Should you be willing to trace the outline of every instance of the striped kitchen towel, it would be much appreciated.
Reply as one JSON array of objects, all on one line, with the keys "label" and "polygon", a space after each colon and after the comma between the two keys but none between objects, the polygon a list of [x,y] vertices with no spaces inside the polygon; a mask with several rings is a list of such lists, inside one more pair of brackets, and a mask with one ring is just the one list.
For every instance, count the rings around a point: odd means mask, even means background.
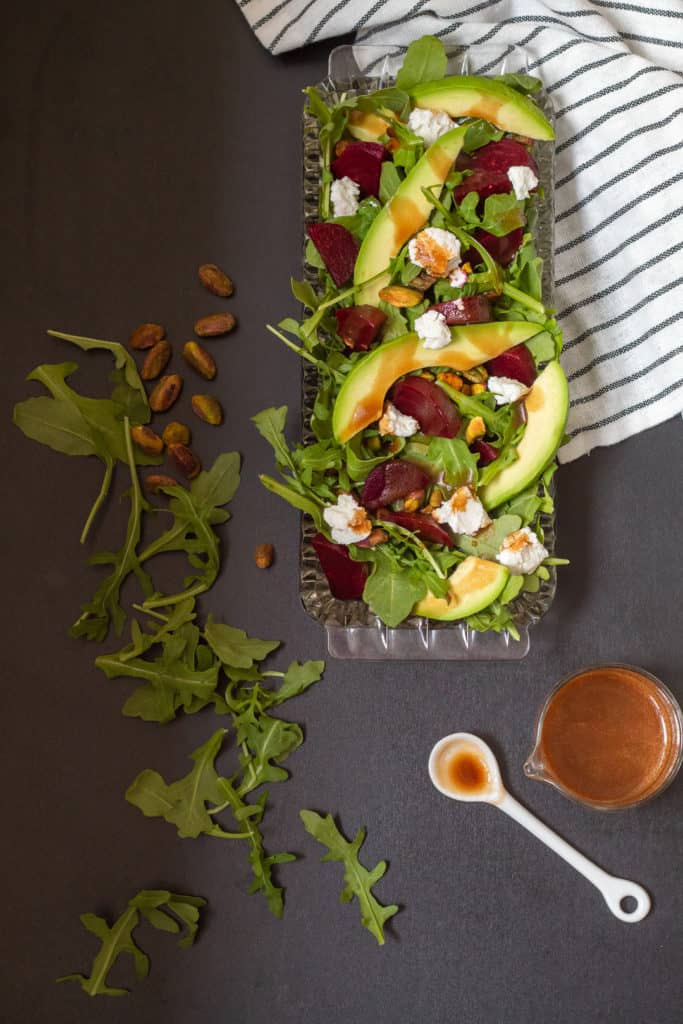
[{"label": "striped kitchen towel", "polygon": [[555,305],[565,339],[563,362],[570,384],[572,403],[568,427],[571,440],[559,453],[563,463],[651,427],[683,411],[683,269],[680,250],[683,231],[683,149],[681,145],[683,85],[683,3],[679,0],[661,0],[656,8],[624,0],[558,0],[557,9],[539,0],[484,0],[469,3],[446,0],[348,0],[239,0],[241,9],[264,46],[277,53],[356,29],[358,41],[398,52],[411,40],[429,32],[450,43],[495,47],[491,67],[520,46],[528,55],[528,69],[542,79],[556,110]]}]

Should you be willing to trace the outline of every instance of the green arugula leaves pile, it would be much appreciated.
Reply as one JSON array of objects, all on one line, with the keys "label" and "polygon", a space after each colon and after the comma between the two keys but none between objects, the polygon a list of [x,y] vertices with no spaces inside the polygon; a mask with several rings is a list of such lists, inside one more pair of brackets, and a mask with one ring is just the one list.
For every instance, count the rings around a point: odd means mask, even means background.
[{"label": "green arugula leaves pile", "polygon": [[149,970],[149,958],[138,945],[133,935],[140,922],[140,914],[156,929],[177,934],[183,932],[178,944],[183,948],[188,948],[194,943],[198,928],[200,908],[206,906],[206,901],[199,897],[177,894],[163,890],[142,890],[129,901],[126,909],[110,927],[104,918],[91,913],[82,914],[80,919],[84,927],[102,941],[101,949],[92,962],[91,975],[71,974],[58,978],[59,982],[71,980],[78,981],[85,992],[92,996],[100,995],[121,996],[129,994],[127,989],[110,987],[107,983],[107,976],[121,955],[128,954],[133,958],[136,978],[139,982],[148,976]]},{"label": "green arugula leaves pile", "polygon": [[344,880],[345,884],[340,897],[340,902],[347,903],[356,897],[360,906],[362,924],[375,938],[380,946],[385,943],[384,928],[385,922],[399,911],[398,905],[383,906],[376,898],[371,890],[385,874],[388,865],[382,860],[369,872],[359,861],[359,852],[366,836],[365,830],[361,828],[350,843],[339,830],[330,814],[324,818],[312,810],[301,810],[300,815],[307,832],[320,843],[328,848],[328,853],[322,858],[322,862],[331,861],[341,862],[344,866]]}]

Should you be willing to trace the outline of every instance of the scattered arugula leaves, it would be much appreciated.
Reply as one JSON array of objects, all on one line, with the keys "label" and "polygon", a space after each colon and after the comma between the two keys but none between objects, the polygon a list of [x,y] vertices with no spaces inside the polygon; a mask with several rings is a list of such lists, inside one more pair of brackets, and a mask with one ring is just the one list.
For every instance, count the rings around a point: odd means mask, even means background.
[{"label": "scattered arugula leaves", "polygon": [[380,945],[385,944],[384,924],[399,911],[398,905],[382,905],[371,891],[387,871],[387,861],[380,861],[370,872],[359,862],[359,852],[367,834],[362,827],[357,832],[353,841],[349,842],[337,827],[331,815],[322,816],[311,810],[300,810],[300,816],[307,832],[317,841],[328,848],[328,852],[322,857],[322,862],[333,861],[344,863],[344,886],[340,899],[342,903],[350,902],[355,896],[360,904],[362,925],[372,934]]},{"label": "scattered arugula leaves", "polygon": [[129,901],[126,909],[111,926],[103,918],[91,913],[82,914],[80,919],[84,927],[101,941],[102,947],[93,960],[90,976],[77,973],[63,976],[56,981],[78,981],[85,992],[92,996],[100,995],[121,996],[129,994],[127,989],[110,987],[107,983],[107,976],[121,955],[128,954],[133,958],[137,981],[145,979],[149,972],[149,958],[138,945],[133,934],[139,923],[141,914],[155,929],[176,934],[183,931],[178,944],[183,948],[188,948],[194,943],[199,925],[200,909],[207,904],[203,898],[187,895],[179,895],[165,890],[142,890]]}]

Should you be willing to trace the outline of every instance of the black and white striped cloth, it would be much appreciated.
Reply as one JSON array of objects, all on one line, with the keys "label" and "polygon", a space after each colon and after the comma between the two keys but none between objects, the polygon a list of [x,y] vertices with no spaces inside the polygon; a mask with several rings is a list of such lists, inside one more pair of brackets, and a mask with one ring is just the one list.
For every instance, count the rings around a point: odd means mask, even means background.
[{"label": "black and white striped cloth", "polygon": [[426,33],[461,44],[496,44],[505,52],[521,46],[529,55],[529,69],[543,80],[556,109],[556,154],[555,303],[565,339],[563,362],[570,384],[572,403],[568,428],[572,440],[560,451],[565,463],[601,445],[609,445],[683,412],[683,261],[681,257],[683,226],[683,117],[683,1],[661,0],[656,8],[624,0],[554,0],[508,0],[469,2],[446,0],[345,0],[237,0],[262,44],[275,54],[356,29],[358,42],[387,45],[404,44]]}]

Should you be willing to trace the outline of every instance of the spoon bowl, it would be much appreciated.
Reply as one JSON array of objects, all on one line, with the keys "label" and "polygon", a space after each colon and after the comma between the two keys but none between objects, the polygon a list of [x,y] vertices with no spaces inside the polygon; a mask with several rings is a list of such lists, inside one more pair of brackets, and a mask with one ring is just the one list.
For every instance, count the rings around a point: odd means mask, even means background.
[{"label": "spoon bowl", "polygon": [[451,734],[441,739],[431,751],[428,767],[432,783],[442,794],[452,799],[468,802],[478,802],[499,803],[505,793],[498,763],[490,747],[478,736],[464,732]]}]

